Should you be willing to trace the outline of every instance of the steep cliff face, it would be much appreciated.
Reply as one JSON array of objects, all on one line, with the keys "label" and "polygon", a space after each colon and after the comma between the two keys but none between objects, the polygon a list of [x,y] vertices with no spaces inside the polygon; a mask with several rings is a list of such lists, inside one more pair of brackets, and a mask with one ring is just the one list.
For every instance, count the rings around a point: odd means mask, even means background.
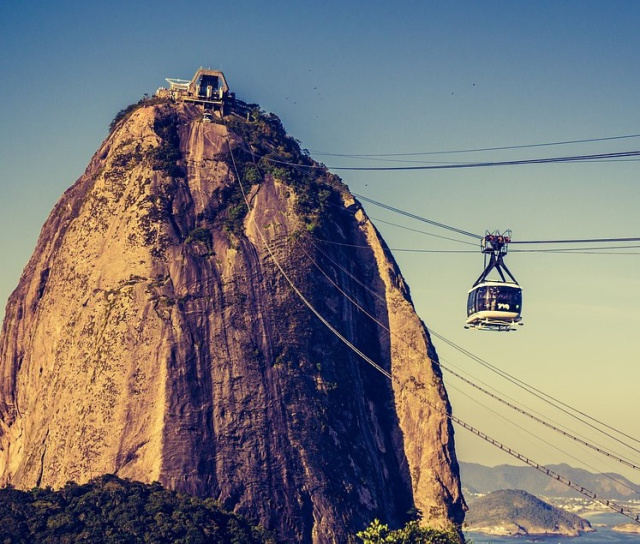
[{"label": "steep cliff face", "polygon": [[[197,107],[159,101],[139,107],[119,123],[91,161],[84,175],[64,194],[45,223],[36,250],[7,306],[0,347],[0,483],[25,488],[85,481],[104,472],[147,482],[157,480],[173,488],[213,497],[291,541],[342,542],[377,516],[392,524],[401,522],[409,508],[419,507],[430,524],[442,527],[463,520],[463,506],[451,424],[443,414],[450,408],[426,329],[414,311],[405,283],[376,230],[343,184],[302,154],[275,117],[260,113],[250,121],[229,115],[224,123],[203,123]],[[362,360],[309,310],[301,296],[359,349],[393,375],[392,382]],[[301,165],[294,167],[259,158],[265,155]],[[247,211],[238,178],[242,180],[251,208]]]}]

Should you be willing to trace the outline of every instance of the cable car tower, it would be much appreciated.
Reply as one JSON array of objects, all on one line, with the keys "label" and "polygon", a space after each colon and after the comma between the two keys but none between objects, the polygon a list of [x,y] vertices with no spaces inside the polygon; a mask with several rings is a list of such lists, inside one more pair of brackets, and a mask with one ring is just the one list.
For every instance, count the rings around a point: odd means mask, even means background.
[{"label": "cable car tower", "polygon": [[[517,329],[515,325],[521,325],[522,289],[504,263],[504,257],[507,253],[508,245],[511,241],[511,231],[508,230],[501,234],[498,230],[492,233],[487,232],[481,241],[481,250],[485,257],[485,269],[473,285],[468,294],[467,311],[468,316],[465,327],[479,330],[500,331],[511,331]],[[495,270],[501,279],[488,279],[489,274]],[[490,259],[487,265],[487,255]]]}]

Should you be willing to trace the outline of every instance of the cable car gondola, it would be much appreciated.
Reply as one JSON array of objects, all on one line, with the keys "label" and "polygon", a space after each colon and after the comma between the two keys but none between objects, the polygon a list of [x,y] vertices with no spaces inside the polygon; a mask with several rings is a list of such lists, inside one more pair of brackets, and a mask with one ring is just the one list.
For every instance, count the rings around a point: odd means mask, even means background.
[{"label": "cable car gondola", "polygon": [[[482,251],[485,255],[490,255],[489,263],[469,291],[467,305],[467,319],[465,327],[479,330],[502,331],[516,330],[516,324],[521,325],[522,289],[504,263],[502,258],[506,255],[508,244],[511,240],[511,231],[507,230],[503,235],[497,232],[486,234],[482,241]],[[498,272],[500,279],[488,279],[489,274],[494,270]]]}]

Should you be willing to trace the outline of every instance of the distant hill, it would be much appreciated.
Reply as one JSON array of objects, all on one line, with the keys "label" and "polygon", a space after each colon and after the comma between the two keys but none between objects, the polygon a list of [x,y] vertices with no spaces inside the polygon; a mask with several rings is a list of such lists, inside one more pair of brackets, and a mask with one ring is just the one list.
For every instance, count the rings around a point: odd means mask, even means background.
[{"label": "distant hill", "polygon": [[566,512],[549,504],[522,490],[501,490],[489,494],[470,502],[466,518],[467,530],[486,533],[499,536],[522,535],[551,535],[578,536],[582,532],[592,531],[591,524],[577,515]]},{"label": "distant hill", "polygon": [[[501,465],[494,467],[487,467],[479,464],[460,462],[461,481],[464,487],[471,493],[487,493],[503,489],[521,489],[537,496],[560,497],[579,497],[579,493],[559,482],[548,477],[531,467],[521,467],[509,465]],[[622,476],[614,473],[595,474],[582,469],[573,468],[566,464],[548,465],[551,470],[560,474],[603,497],[614,500],[622,500],[630,498],[640,492],[640,487]]]}]

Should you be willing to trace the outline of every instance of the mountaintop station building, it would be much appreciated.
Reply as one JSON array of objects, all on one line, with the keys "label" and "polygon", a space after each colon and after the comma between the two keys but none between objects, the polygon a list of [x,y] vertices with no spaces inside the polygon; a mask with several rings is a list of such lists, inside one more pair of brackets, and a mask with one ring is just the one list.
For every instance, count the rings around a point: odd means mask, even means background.
[{"label": "mountaintop station building", "polygon": [[156,96],[163,97],[170,97],[176,100],[201,104],[206,112],[219,112],[223,116],[227,111],[226,106],[233,103],[235,99],[234,93],[230,93],[224,74],[218,70],[205,69],[201,67],[195,74],[191,81],[172,78],[165,78],[169,85],[169,89],[161,88],[156,92]]}]

